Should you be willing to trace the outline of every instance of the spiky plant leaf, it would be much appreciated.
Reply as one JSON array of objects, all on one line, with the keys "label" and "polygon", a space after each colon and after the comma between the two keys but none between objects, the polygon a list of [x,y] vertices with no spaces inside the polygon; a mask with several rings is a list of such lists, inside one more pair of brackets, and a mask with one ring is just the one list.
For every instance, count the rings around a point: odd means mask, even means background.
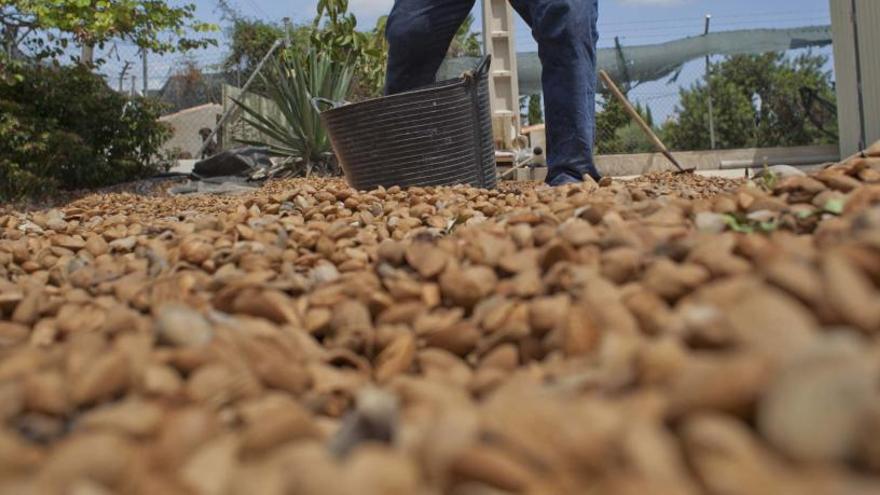
[{"label": "spiky plant leaf", "polygon": [[329,139],[322,125],[319,112],[312,106],[312,97],[319,97],[342,102],[347,96],[351,87],[353,71],[349,64],[336,64],[327,56],[312,49],[302,53],[291,51],[285,57],[272,59],[260,75],[267,98],[274,102],[280,113],[278,117],[265,115],[260,109],[252,107],[243,99],[233,100],[244,114],[243,121],[259,133],[264,139],[238,140],[243,144],[267,147],[271,154],[301,158],[305,164],[322,164],[332,150]]}]

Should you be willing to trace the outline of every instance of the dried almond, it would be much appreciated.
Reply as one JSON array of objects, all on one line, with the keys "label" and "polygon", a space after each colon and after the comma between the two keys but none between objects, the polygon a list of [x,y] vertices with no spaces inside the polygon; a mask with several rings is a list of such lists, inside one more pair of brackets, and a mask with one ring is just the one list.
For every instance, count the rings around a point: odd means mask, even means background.
[{"label": "dried almond", "polygon": [[380,383],[386,382],[392,377],[409,369],[414,362],[416,346],[414,337],[411,334],[405,333],[399,335],[393,340],[389,344],[379,355],[376,362],[375,371],[376,380]]},{"label": "dried almond", "polygon": [[176,346],[198,346],[207,344],[213,337],[213,331],[207,320],[199,313],[185,306],[168,304],[160,308],[156,317],[156,331],[161,342]]},{"label": "dried almond", "polygon": [[200,265],[210,258],[214,251],[214,247],[211,243],[200,237],[193,237],[185,238],[180,244],[180,257],[182,260],[195,265]]},{"label": "dried almond", "polygon": [[570,357],[586,355],[593,352],[598,348],[600,340],[600,331],[597,327],[592,315],[589,310],[582,304],[574,303],[565,316],[561,327],[562,335],[562,349],[565,355]]},{"label": "dried almond", "polygon": [[239,447],[239,440],[233,435],[227,434],[211,440],[198,450],[192,456],[180,469],[180,476],[185,483],[200,494],[211,495],[222,495],[230,484],[233,471],[237,463],[236,454]]},{"label": "dried almond", "polygon": [[27,341],[30,331],[28,327],[21,324],[10,322],[0,322],[0,348],[7,347],[11,347]]},{"label": "dried almond", "polygon": [[44,490],[60,489],[78,479],[90,479],[109,487],[119,487],[129,466],[135,461],[134,447],[120,436],[114,434],[96,432],[69,437],[54,449],[43,464],[40,474]]},{"label": "dried almond", "polygon": [[153,446],[153,462],[160,466],[170,467],[176,469],[194,452],[207,441],[216,437],[219,427],[218,419],[207,410],[199,407],[190,406],[173,412],[166,420],[161,423],[161,428],[156,442]]},{"label": "dried almond", "polygon": [[842,320],[867,332],[874,332],[880,329],[880,292],[875,289],[870,280],[841,254],[832,252],[824,256],[822,262],[822,276],[824,283],[825,295]]},{"label": "dried almond", "polygon": [[55,415],[63,415],[68,412],[70,405],[67,395],[67,390],[62,374],[56,371],[47,371],[36,374],[28,375],[23,382],[24,395],[26,407],[30,411]]},{"label": "dried almond", "polygon": [[162,408],[158,404],[137,399],[129,399],[124,401],[94,409],[90,411],[77,420],[76,427],[90,430],[105,430],[138,437],[151,436],[157,432],[163,416]]},{"label": "dried almond", "polygon": [[435,246],[426,242],[416,242],[407,247],[405,251],[405,256],[407,263],[417,271],[423,278],[431,278],[441,273],[446,266],[448,256],[446,252]]},{"label": "dried almond", "polygon": [[479,329],[470,322],[461,322],[456,324],[428,332],[424,336],[427,345],[448,351],[459,356],[465,356],[475,349],[481,336]]},{"label": "dried almond", "polygon": [[70,397],[75,404],[80,405],[108,399],[123,391],[129,383],[129,368],[126,360],[121,352],[112,352],[96,357],[95,361],[86,366],[79,376],[74,377],[70,387]]},{"label": "dried almond", "polygon": [[309,413],[295,402],[284,397],[268,396],[252,404],[242,406],[244,418],[247,424],[241,439],[241,450],[244,455],[251,455],[260,454],[291,441],[318,438],[318,430]]},{"label": "dried almond", "polygon": [[488,446],[473,446],[460,454],[451,466],[454,478],[461,482],[465,481],[482,483],[495,488],[511,492],[525,492],[535,479],[535,475],[531,473],[527,466],[499,448]]},{"label": "dried almond", "polygon": [[571,301],[569,297],[564,294],[533,299],[529,308],[529,319],[533,334],[537,337],[542,337],[557,327],[563,322],[570,309]]},{"label": "dried almond", "polygon": [[475,266],[462,269],[455,267],[446,269],[440,277],[440,286],[444,296],[448,298],[455,304],[467,308],[471,308],[483,298],[489,295],[494,289],[497,282],[497,277],[492,269],[484,266]]}]

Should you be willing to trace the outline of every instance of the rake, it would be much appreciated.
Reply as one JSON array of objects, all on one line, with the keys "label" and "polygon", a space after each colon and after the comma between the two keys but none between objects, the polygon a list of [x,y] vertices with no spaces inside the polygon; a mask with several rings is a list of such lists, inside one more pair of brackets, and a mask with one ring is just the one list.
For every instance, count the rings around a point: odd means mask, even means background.
[{"label": "rake", "polygon": [[665,156],[678,170],[677,174],[694,173],[694,169],[684,169],[656,134],[635,109],[624,94],[620,90],[606,71],[600,70],[599,74],[606,86],[624,106],[627,112],[641,128],[652,142],[657,150]]}]

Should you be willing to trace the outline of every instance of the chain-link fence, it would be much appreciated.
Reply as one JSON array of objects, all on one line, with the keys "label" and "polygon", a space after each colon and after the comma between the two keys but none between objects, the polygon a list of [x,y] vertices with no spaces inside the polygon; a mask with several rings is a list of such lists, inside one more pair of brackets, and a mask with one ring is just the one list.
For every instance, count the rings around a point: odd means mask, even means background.
[{"label": "chain-link fence", "polygon": [[[830,58],[831,46],[794,50],[773,59],[754,53],[736,64],[729,63],[729,57],[691,57],[654,78],[633,84],[617,80],[633,104],[661,138],[674,150],[723,149],[756,146],[813,144],[836,141],[836,120]],[[198,158],[207,129],[212,129],[230,102],[224,95],[236,94],[250,74],[224,65],[226,51],[221,47],[186,55],[144,57],[135,45],[115,44],[97,55],[104,59],[103,72],[113,89],[159,98],[167,108],[163,120],[174,128],[174,136],[166,146],[167,153],[182,158]],[[625,112],[622,105],[601,89],[597,98],[596,147],[599,154],[637,153],[652,151],[651,143]],[[655,42],[680,38],[681,27],[697,30],[703,21],[697,16],[694,20],[646,22],[638,26],[613,25],[600,26],[603,47],[627,50],[629,46],[649,45]],[[244,124],[234,116],[208,147],[212,150],[233,146],[237,139],[253,137]],[[525,95],[522,122],[526,125],[542,118],[540,101]],[[531,52],[538,49],[528,31],[520,24],[516,39],[518,52]],[[719,30],[761,27],[760,21],[732,18],[720,24]],[[799,16],[778,24],[793,27],[809,23],[824,24],[822,16],[808,17]],[[739,86],[719,82],[719,78],[727,78],[730,73]],[[708,67],[718,75],[708,76]]]},{"label": "chain-link fence", "polygon": [[[628,90],[628,98],[647,122],[671,149],[681,151],[834,144],[838,142],[836,103],[831,64],[831,52],[829,48],[743,55],[692,61],[679,68],[672,77],[642,84]],[[636,153],[653,151],[652,143],[607,91],[601,90],[597,103],[597,152],[603,154]]]},{"label": "chain-link fence", "polygon": [[[624,83],[622,87],[631,103],[643,118],[665,142],[669,140],[663,134],[668,125],[675,122],[681,109],[682,90],[687,91],[692,85],[701,83],[705,73],[705,62],[695,61],[683,66],[672,81],[668,80],[653,81],[630,88]],[[655,151],[652,143],[642,130],[625,111],[623,105],[600,83],[599,93],[597,97],[596,140],[596,151],[600,154],[644,153]],[[707,116],[705,131],[708,139],[711,126]],[[670,143],[671,148],[682,148]]]},{"label": "chain-link fence", "polygon": [[[112,88],[136,96],[146,96],[158,99],[163,105],[163,115],[160,119],[172,127],[172,137],[164,146],[164,151],[170,158],[185,159],[199,159],[205,138],[216,125],[224,110],[224,90],[241,86],[248,75],[234,68],[230,69],[224,66],[225,54],[221,49],[193,53],[161,56],[150,54],[145,56],[137,46],[116,42],[97,54],[101,62],[101,71]],[[223,142],[224,135],[218,134],[207,148],[207,154],[223,149],[228,144]]]}]

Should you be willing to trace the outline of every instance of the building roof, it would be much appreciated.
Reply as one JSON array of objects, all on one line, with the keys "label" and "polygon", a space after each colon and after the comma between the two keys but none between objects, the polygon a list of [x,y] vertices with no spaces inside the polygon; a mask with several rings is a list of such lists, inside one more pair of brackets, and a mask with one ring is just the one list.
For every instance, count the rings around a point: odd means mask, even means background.
[{"label": "building roof", "polygon": [[157,94],[159,99],[167,105],[167,113],[174,113],[201,105],[212,103],[221,103],[223,84],[229,82],[230,76],[223,73],[203,73],[194,78],[183,74],[171,75]]}]

